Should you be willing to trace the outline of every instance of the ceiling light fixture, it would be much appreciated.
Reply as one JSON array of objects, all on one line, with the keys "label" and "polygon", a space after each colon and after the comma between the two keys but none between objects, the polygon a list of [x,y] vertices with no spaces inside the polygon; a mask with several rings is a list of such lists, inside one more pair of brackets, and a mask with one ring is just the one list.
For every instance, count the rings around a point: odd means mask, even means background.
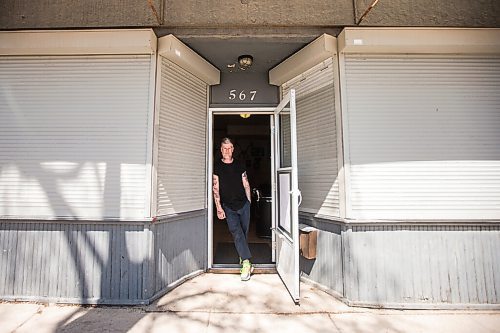
[{"label": "ceiling light fixture", "polygon": [[238,63],[241,70],[245,70],[251,66],[252,66],[253,62],[253,57],[250,55],[240,55],[238,58]]}]

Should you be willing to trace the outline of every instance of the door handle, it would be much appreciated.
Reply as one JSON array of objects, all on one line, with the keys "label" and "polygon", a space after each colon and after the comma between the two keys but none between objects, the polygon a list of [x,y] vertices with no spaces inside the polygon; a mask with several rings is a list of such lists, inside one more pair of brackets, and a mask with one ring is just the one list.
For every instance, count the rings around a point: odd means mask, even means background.
[{"label": "door handle", "polygon": [[299,200],[298,205],[299,207],[302,201],[302,195],[300,190],[295,190],[297,191],[290,191],[289,193],[293,195],[295,194],[297,195]]}]

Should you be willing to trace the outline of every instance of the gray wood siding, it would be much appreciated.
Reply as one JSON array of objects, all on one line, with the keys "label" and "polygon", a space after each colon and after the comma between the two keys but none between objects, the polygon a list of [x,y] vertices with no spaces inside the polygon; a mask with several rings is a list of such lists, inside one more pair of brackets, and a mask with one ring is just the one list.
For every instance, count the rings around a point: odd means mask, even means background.
[{"label": "gray wood siding", "polygon": [[345,297],[353,302],[375,304],[412,304],[416,306],[428,304],[500,304],[500,226],[402,226],[398,226],[360,226],[349,228],[344,236],[345,246]]},{"label": "gray wood siding", "polygon": [[56,221],[45,222],[27,221],[10,222],[0,220],[0,299],[9,300],[23,300],[89,304],[146,304],[159,291],[188,274],[205,268],[206,256],[206,232],[199,232],[206,227],[206,213],[203,212],[153,224],[139,222],[135,223],[80,223]]},{"label": "gray wood siding", "polygon": [[206,269],[207,255],[207,234],[206,211],[192,212],[192,216],[171,221],[167,219],[166,222],[158,224],[154,226],[154,263],[155,261],[154,274],[155,278],[154,285],[154,289],[155,293],[160,292],[166,289],[175,282],[189,274],[197,271]]},{"label": "gray wood siding", "polygon": [[342,250],[342,243],[341,224],[335,224],[322,222],[313,218],[307,214],[300,214],[300,222],[314,226],[318,229],[317,248],[317,259],[307,259],[301,256],[300,260],[301,276],[313,281],[333,291],[339,295],[343,295],[343,273]]},{"label": "gray wood siding", "polygon": [[0,224],[0,296],[5,299],[45,300],[81,303],[130,303],[144,298],[144,288],[143,279],[147,261],[148,247],[144,225],[135,224],[93,224],[46,222],[4,222]]},{"label": "gray wood siding", "polygon": [[301,214],[301,221],[319,229],[317,252],[317,258],[313,260],[301,259],[301,271],[303,277],[339,295],[350,305],[403,308],[500,308],[500,224],[471,226],[462,224],[422,225],[395,224],[391,225],[370,224],[351,226],[342,222],[329,221],[316,218],[309,214]]}]

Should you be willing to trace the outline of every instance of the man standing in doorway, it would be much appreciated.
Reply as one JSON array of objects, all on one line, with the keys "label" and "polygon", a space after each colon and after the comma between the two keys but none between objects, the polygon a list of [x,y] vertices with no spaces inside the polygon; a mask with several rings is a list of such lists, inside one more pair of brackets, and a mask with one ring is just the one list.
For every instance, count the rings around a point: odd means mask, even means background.
[{"label": "man standing in doorway", "polygon": [[241,280],[248,281],[253,270],[250,260],[251,256],[247,240],[250,221],[250,211],[251,193],[245,167],[241,161],[233,159],[234,146],[230,138],[224,138],[221,142],[221,147],[222,159],[217,161],[214,166],[213,183],[213,192],[217,213],[217,217],[222,220],[226,218],[229,229],[233,237],[236,249],[240,257],[241,271]]}]

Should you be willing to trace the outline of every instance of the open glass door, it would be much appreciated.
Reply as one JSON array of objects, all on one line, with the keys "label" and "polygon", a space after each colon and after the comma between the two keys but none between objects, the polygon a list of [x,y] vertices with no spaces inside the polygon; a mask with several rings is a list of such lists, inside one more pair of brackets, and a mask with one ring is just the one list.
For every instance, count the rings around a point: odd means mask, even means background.
[{"label": "open glass door", "polygon": [[298,188],[297,159],[296,118],[295,90],[291,89],[274,111],[274,123],[275,163],[274,174],[276,197],[276,225],[275,229],[276,235],[276,263],[277,271],[291,295],[294,301],[298,303],[300,295],[299,246],[298,211],[300,192]]}]

